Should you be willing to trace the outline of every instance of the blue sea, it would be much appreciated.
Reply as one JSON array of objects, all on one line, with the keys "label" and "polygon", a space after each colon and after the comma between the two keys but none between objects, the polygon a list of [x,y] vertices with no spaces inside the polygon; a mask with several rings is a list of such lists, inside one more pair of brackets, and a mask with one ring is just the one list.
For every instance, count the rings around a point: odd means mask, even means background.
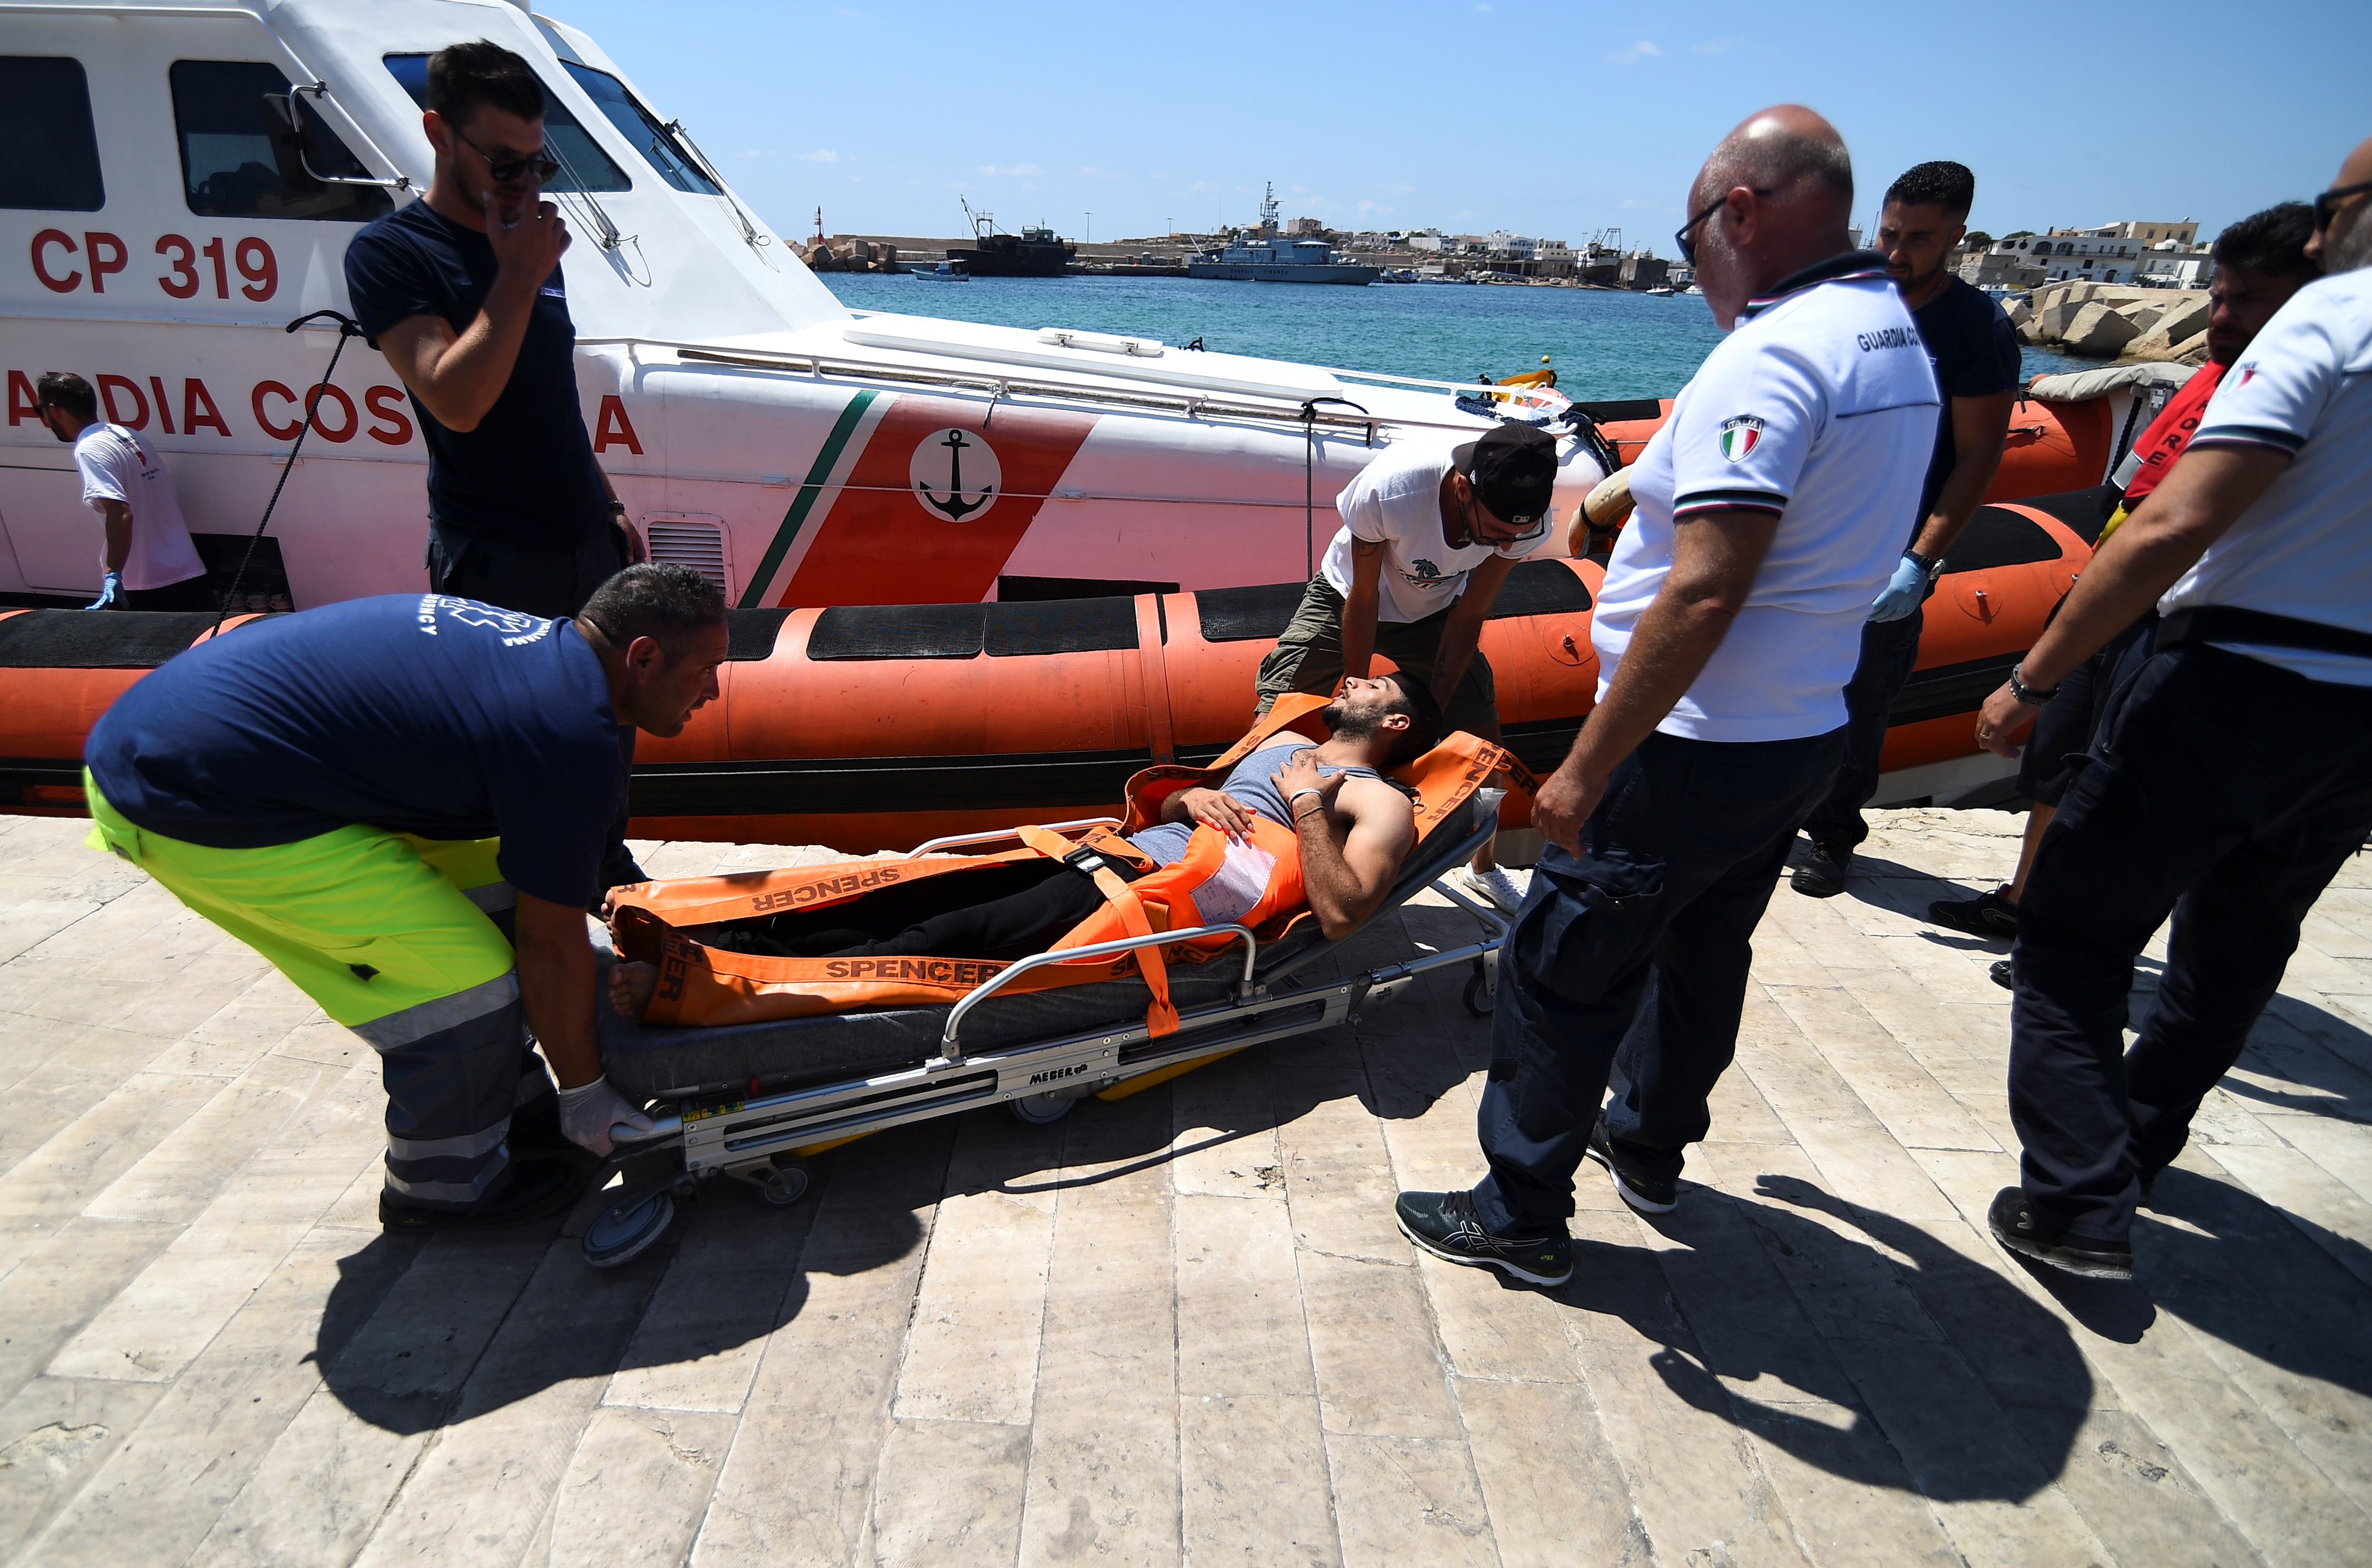
[{"label": "blue sea", "polygon": [[[1447,380],[1496,379],[1539,368],[1545,354],[1559,374],[1559,389],[1580,401],[1673,395],[1721,338],[1703,298],[1562,288],[1374,285],[1361,287],[1159,278],[980,279],[951,285],[909,275],[824,274],[821,280],[851,308],[939,317],[1028,329],[1054,327],[1150,337],[1176,345],[1200,338],[1205,349],[1343,368]],[[2084,363],[2028,347],[2023,354],[2028,376],[2086,367]]]}]

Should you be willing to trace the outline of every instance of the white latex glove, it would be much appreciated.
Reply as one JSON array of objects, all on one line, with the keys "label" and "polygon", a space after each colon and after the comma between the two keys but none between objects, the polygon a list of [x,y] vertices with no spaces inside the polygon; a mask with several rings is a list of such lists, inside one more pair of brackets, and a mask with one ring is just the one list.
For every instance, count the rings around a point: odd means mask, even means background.
[{"label": "white latex glove", "polygon": [[121,573],[110,571],[105,574],[101,590],[97,599],[84,608],[87,610],[102,610],[116,608],[122,598],[122,587]]},{"label": "white latex glove", "polygon": [[650,1119],[608,1085],[605,1075],[581,1086],[558,1090],[559,1120],[564,1134],[572,1142],[603,1157],[613,1153],[612,1125],[620,1123],[645,1132],[654,1125]]},{"label": "white latex glove", "polygon": [[1905,556],[1898,564],[1887,587],[1875,600],[1867,618],[1870,621],[1884,622],[1903,619],[1920,608],[1925,598],[1929,578],[1918,563]]}]

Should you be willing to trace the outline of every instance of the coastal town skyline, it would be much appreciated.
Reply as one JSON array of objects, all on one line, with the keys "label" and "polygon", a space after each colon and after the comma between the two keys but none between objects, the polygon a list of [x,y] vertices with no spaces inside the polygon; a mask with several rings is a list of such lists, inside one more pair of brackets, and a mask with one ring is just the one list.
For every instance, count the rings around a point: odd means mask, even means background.
[{"label": "coastal town skyline", "polygon": [[[804,238],[819,203],[832,233],[961,234],[960,195],[1010,230],[1042,222],[1068,238],[1099,241],[1249,226],[1270,180],[1286,210],[1342,231],[1421,227],[1561,237],[1578,246],[1607,226],[1665,254],[1701,153],[1746,113],[1774,100],[1810,102],[1838,123],[1855,154],[1865,225],[1894,174],[1929,157],[1966,162],[1980,177],[1971,226],[1996,235],[2146,217],[2197,219],[2203,236],[2271,202],[2311,195],[2362,131],[2351,64],[2372,46],[2372,11],[2308,0],[2267,5],[2206,52],[2196,30],[2096,13],[2054,13],[2046,26],[1927,19],[1896,7],[1850,4],[1776,25],[1739,17],[1697,21],[1512,0],[1376,6],[1355,30],[1314,14],[1221,6],[1185,29],[1170,14],[1055,6],[994,15],[941,4],[756,6],[735,0],[656,14],[612,0],[582,0],[554,15],[597,38],[667,116],[680,114],[747,200],[785,237]],[[2213,134],[2182,132],[2210,67],[2242,92],[2246,113],[2215,112]],[[785,75],[716,64],[719,35],[734,38],[733,62],[829,56],[849,64],[831,74]]]}]

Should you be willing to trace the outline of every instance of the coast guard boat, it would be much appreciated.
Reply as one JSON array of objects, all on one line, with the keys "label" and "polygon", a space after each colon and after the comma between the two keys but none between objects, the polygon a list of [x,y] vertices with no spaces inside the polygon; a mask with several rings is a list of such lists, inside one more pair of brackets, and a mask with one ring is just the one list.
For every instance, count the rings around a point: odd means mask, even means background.
[{"label": "coast guard boat", "polygon": [[[165,455],[202,553],[236,563],[311,401],[318,416],[248,579],[298,607],[423,587],[424,447],[400,381],[378,353],[355,341],[316,394],[338,336],[323,309],[351,312],[341,263],[360,226],[425,191],[434,160],[419,120],[426,55],[453,41],[486,36],[529,59],[546,89],[548,142],[565,168],[548,189],[576,238],[564,262],[585,418],[599,455],[655,556],[707,572],[740,607],[934,601],[1235,587],[1304,578],[1337,525],[1331,498],[1378,449],[1398,439],[1464,437],[1491,423],[1454,407],[1458,386],[1184,350],[1145,337],[986,326],[846,309],[738,195],[686,130],[586,33],[514,4],[428,0],[149,0],[138,6],[18,0],[0,42],[0,125],[20,154],[0,165],[0,307],[10,418],[0,444],[0,601],[85,602],[99,586],[99,537],[70,459],[34,415],[34,382],[43,370],[76,370],[99,389],[107,418],[145,432]],[[1557,496],[1562,521],[1599,476],[1585,458]],[[1541,418],[1564,407],[1555,392],[1527,391],[1505,406]]]},{"label": "coast guard boat", "polygon": [[[677,836],[892,843],[948,776],[967,781],[968,814],[922,830],[958,832],[1103,799],[1132,769],[1203,753],[1240,732],[1250,675],[1337,525],[1332,496],[1391,442],[1465,440],[1500,419],[1544,424],[1562,453],[1548,555],[1566,555],[1584,495],[1637,453],[1671,409],[1669,399],[1578,405],[1534,374],[1488,387],[1332,370],[1061,328],[1008,329],[844,308],[743,203],[690,135],[583,32],[506,1],[14,0],[0,44],[0,352],[9,417],[0,447],[0,810],[79,811],[82,739],[117,693],[211,631],[212,615],[67,614],[99,587],[99,534],[70,459],[36,416],[34,381],[51,368],[84,374],[112,421],[145,432],[166,454],[202,554],[226,586],[299,441],[238,609],[259,610],[422,588],[425,453],[408,397],[378,352],[339,337],[344,248],[364,223],[421,196],[433,166],[418,108],[428,54],[455,41],[488,36],[529,59],[546,87],[554,199],[578,238],[566,261],[582,414],[651,554],[709,574],[738,608],[724,700],[687,735],[637,753],[635,816]],[[1960,798],[2005,771],[1974,749],[1968,720],[2087,554],[2087,493],[2057,507],[1987,506],[1948,563],[1913,683],[1889,733],[1888,798]],[[1485,633],[1509,735],[1530,765],[1552,766],[1595,691],[1588,624],[1597,564],[1560,559],[1522,567]],[[2147,419],[2130,388],[2020,405],[1993,501],[2098,486]]]}]

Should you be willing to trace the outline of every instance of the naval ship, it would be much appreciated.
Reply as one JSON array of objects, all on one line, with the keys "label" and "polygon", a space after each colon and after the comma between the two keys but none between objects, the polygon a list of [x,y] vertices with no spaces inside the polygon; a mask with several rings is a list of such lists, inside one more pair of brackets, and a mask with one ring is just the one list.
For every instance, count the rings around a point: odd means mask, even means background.
[{"label": "naval ship", "polygon": [[1314,239],[1287,240],[1279,233],[1279,206],[1271,182],[1267,187],[1259,227],[1245,230],[1215,259],[1203,258],[1188,262],[1188,276],[1200,279],[1363,285],[1375,282],[1383,271],[1379,267],[1347,262],[1325,241]]}]

